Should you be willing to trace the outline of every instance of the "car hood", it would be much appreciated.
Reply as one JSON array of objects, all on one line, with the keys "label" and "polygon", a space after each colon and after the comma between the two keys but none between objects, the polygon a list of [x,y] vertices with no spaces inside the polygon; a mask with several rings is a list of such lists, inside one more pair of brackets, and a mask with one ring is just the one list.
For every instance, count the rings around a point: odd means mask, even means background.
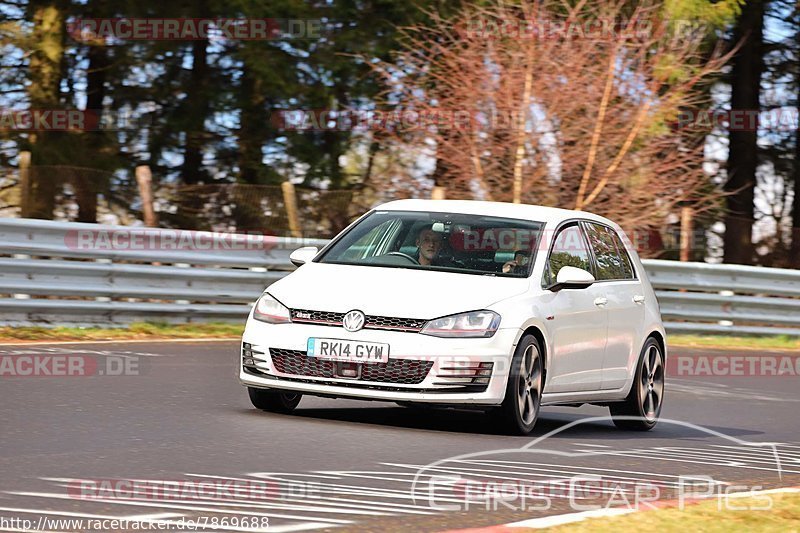
[{"label": "car hood", "polygon": [[389,316],[407,318],[430,319],[457,313],[487,308],[494,303],[525,292],[529,285],[529,280],[524,278],[511,278],[408,269],[316,263],[307,263],[292,273],[269,286],[267,291],[289,308],[343,313],[357,308],[368,315]]}]

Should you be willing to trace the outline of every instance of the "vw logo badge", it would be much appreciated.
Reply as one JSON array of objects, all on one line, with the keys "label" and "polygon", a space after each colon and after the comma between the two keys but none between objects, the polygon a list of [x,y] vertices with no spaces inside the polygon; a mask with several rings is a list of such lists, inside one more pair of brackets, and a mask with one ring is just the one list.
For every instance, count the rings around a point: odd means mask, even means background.
[{"label": "vw logo badge", "polygon": [[343,318],[343,326],[347,331],[354,332],[358,331],[364,327],[365,321],[365,315],[360,311],[356,310],[352,310],[345,314]]}]

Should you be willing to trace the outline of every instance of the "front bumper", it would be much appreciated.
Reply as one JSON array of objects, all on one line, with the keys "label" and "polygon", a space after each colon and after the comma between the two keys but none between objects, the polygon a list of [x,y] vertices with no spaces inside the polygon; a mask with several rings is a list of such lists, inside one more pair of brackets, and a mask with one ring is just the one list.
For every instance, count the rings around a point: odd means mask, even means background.
[{"label": "front bumper", "polygon": [[[510,361],[518,333],[516,329],[499,329],[492,338],[480,339],[452,339],[433,337],[417,333],[376,330],[363,330],[353,333],[339,327],[292,323],[273,325],[257,321],[250,317],[242,339],[244,353],[239,355],[239,376],[242,384],[251,387],[291,391],[323,396],[374,400],[473,405],[499,405],[504,398]],[[430,368],[421,380],[394,380],[383,375],[380,381],[339,377],[328,374],[324,377],[297,373],[297,366],[293,367],[293,373],[281,372],[278,367],[287,370],[286,364],[276,365],[270,354],[270,349],[286,352],[305,352],[309,337],[356,340],[389,344],[389,361],[396,367],[419,366],[415,361]],[[378,372],[364,372],[365,375],[378,375]]]}]

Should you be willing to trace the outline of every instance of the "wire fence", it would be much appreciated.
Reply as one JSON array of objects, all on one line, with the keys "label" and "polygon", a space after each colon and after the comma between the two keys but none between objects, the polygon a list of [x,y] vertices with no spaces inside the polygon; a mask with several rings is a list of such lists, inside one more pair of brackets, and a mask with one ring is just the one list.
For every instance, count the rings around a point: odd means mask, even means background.
[{"label": "wire fence", "polygon": [[[377,190],[364,186],[337,190],[313,188],[297,185],[293,187],[296,210],[296,228],[292,226],[286,203],[286,194],[281,185],[222,183],[186,185],[154,178],[152,185],[153,205],[159,227],[230,232],[252,232],[269,235],[314,238],[331,238],[369,208],[386,201],[404,198],[429,198],[430,189],[406,190]],[[13,167],[0,167],[0,217],[51,218],[62,221],[94,222],[125,225],[141,225],[144,221],[141,192],[131,172],[111,171],[69,166],[32,166],[25,170]],[[771,224],[763,219],[753,225],[754,264],[782,267],[791,266],[789,251],[793,239],[800,241],[800,228],[791,228],[785,221]],[[641,255],[648,258],[679,259],[682,241],[687,236],[677,217],[665,219],[661,225],[644,228],[625,228]],[[688,260],[720,262],[723,256],[724,213],[720,211],[694,215],[688,238]]]},{"label": "wire fence", "polygon": [[[53,218],[58,220],[133,225],[144,221],[141,193],[134,178],[123,173],[68,166],[32,166],[25,170],[11,167],[0,168],[0,217]],[[153,203],[159,227],[220,231],[255,232],[280,236],[291,235],[291,226],[287,213],[285,193],[280,185],[223,183],[187,185],[156,181],[152,186]],[[380,194],[361,188],[338,190],[318,189],[299,185],[294,187],[294,192],[300,236],[327,238],[332,237],[363,212],[377,203],[397,198],[392,195]],[[32,198],[26,206],[25,197]]]}]

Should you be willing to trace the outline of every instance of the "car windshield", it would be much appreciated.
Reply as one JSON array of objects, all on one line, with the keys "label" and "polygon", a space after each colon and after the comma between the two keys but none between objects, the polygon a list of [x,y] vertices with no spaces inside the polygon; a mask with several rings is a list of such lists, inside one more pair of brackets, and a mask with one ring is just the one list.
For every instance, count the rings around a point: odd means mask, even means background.
[{"label": "car windshield", "polygon": [[397,267],[511,277],[528,277],[543,223],[538,222],[489,216],[455,213],[388,211],[374,211],[339,238],[317,262],[368,266]]}]

